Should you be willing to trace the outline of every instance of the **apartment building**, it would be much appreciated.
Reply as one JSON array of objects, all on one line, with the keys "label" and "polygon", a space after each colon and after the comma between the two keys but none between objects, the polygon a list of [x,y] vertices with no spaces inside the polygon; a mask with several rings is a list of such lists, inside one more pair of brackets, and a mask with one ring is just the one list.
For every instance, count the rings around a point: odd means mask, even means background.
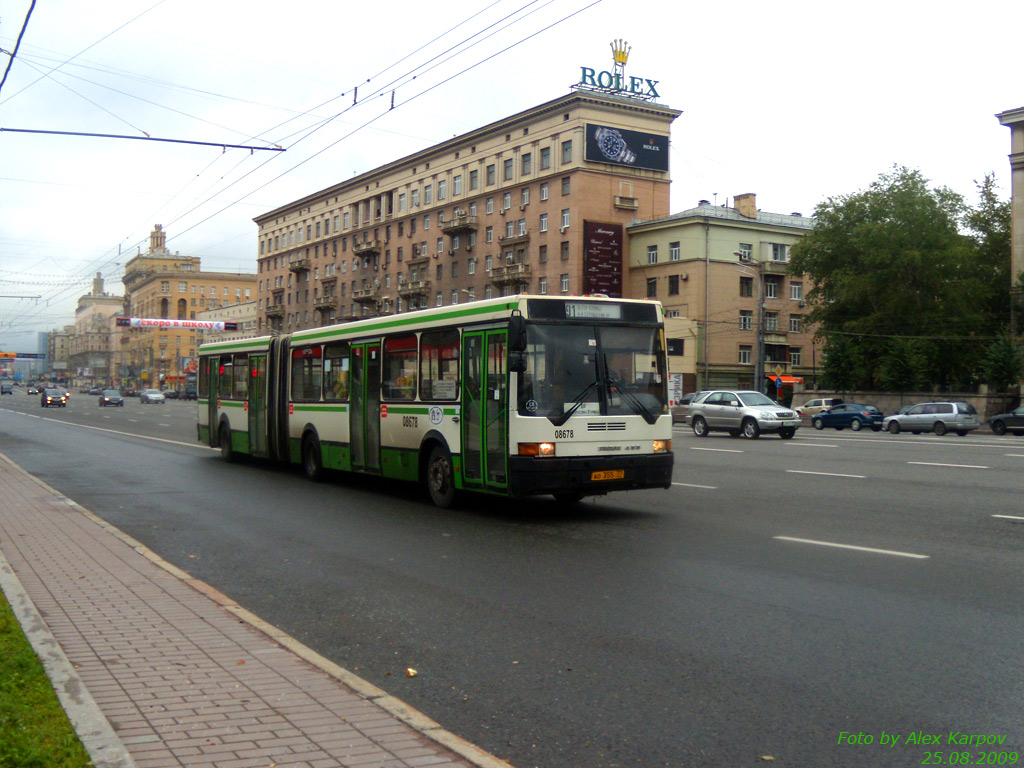
[{"label": "apartment building", "polygon": [[666,332],[670,340],[670,372],[683,375],[682,391],[720,387],[771,388],[779,376],[785,384],[808,384],[815,378],[820,351],[805,320],[807,310],[804,298],[811,287],[806,277],[787,274],[790,248],[814,226],[814,220],[797,213],[781,214],[758,211],[754,193],[735,196],[732,205],[714,205],[702,199],[696,207],[663,218],[635,223],[627,228],[630,244],[630,291],[633,298],[647,297],[661,301],[666,310]]},{"label": "apartment building", "polygon": [[78,298],[75,316],[74,334],[70,337],[67,360],[69,381],[74,387],[90,385],[107,386],[116,378],[120,360],[120,345],[116,343],[118,337],[114,321],[123,309],[123,296],[110,294],[104,290],[104,281],[101,274],[97,273],[93,281],[92,291]]},{"label": "apartment building", "polygon": [[669,214],[669,128],[680,112],[649,101],[593,91],[576,91],[388,164],[278,208],[255,219],[259,229],[257,308],[259,329],[290,331],[366,316],[395,313],[415,308],[455,305],[472,299],[520,293],[627,295],[626,228],[635,218],[656,219]]}]

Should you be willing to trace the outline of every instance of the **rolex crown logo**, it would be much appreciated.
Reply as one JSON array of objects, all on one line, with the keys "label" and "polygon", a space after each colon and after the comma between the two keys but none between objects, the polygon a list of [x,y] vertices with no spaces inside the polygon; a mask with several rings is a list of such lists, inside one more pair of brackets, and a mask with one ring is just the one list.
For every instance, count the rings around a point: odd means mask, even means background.
[{"label": "rolex crown logo", "polygon": [[613,54],[613,59],[616,66],[623,66],[627,63],[629,54],[631,50],[631,46],[625,40],[619,39],[614,41],[610,44]]}]

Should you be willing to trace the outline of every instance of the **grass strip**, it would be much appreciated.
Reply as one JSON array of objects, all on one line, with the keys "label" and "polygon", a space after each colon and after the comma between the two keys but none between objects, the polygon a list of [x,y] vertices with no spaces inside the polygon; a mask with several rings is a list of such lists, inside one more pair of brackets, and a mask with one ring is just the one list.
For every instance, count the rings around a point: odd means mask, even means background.
[{"label": "grass strip", "polygon": [[80,742],[59,701],[41,662],[26,637],[4,594],[0,590],[0,768],[85,768],[90,765],[89,755]]}]

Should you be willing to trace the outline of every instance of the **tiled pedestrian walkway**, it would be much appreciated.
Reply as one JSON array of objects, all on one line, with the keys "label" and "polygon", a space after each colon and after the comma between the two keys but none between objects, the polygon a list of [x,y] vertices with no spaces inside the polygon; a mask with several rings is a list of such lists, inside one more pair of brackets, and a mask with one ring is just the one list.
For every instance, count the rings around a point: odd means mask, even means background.
[{"label": "tiled pedestrian walkway", "polygon": [[151,552],[0,456],[0,585],[47,667],[51,679],[97,768],[282,768],[289,765],[311,768],[450,768],[457,765],[509,768],[507,764],[444,730],[435,722],[323,658],[234,604],[230,599],[156,557]]}]

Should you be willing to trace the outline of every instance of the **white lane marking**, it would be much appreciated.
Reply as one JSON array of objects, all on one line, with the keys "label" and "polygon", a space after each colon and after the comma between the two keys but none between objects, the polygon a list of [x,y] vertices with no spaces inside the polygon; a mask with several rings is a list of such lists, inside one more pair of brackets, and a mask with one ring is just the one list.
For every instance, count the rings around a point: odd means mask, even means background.
[{"label": "white lane marking", "polygon": [[980,465],[969,465],[945,463],[909,461],[907,463],[912,465],[933,466],[941,467],[960,468],[988,469],[990,466]]},{"label": "white lane marking", "polygon": [[689,450],[702,451],[719,452],[740,453],[744,453],[744,450],[731,449],[705,448],[691,446]]},{"label": "white lane marking", "polygon": [[1024,516],[1005,515],[993,514],[992,517],[1005,519],[1018,520],[1024,520]]},{"label": "white lane marking", "polygon": [[844,549],[903,557],[915,559],[929,559],[931,556],[918,554],[873,548],[829,542],[782,536],[775,536],[774,539],[779,540],[800,543]]},{"label": "white lane marking", "polygon": [[785,445],[792,446],[810,447],[833,448],[837,448],[840,446],[829,444],[809,443],[795,442],[791,441],[786,441]]},{"label": "white lane marking", "polygon": [[673,482],[672,485],[675,486],[703,489],[718,490],[717,486],[702,485],[677,482]]},{"label": "white lane marking", "polygon": [[813,475],[833,477],[840,477],[858,479],[866,479],[866,476],[860,475],[837,473],[820,472],[799,470],[787,469],[786,472],[788,473]]},{"label": "white lane marking", "polygon": [[1009,457],[1013,457],[1024,458],[1024,454],[1005,454],[1005,456]]},{"label": "white lane marking", "polygon": [[56,424],[61,424],[66,426],[109,433],[113,434],[176,445],[193,448],[198,448],[211,451],[220,451],[219,447],[216,448],[199,444],[187,443],[179,441],[137,434],[94,426],[77,424],[43,416],[26,413],[22,415],[49,421]]}]

